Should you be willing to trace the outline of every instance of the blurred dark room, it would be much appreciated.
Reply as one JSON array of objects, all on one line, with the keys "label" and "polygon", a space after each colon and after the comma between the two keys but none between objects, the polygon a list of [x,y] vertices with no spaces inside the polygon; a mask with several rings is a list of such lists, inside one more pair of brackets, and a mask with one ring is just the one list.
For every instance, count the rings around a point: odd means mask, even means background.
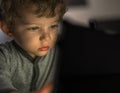
[{"label": "blurred dark room", "polygon": [[[56,93],[86,93],[90,92],[99,93],[119,93],[120,91],[120,38],[120,0],[66,0],[66,3],[68,7],[68,10],[64,17],[62,23],[61,21],[61,26],[60,31],[58,44],[59,44],[61,56],[59,61],[60,63],[60,71],[59,75],[58,92]],[[10,38],[5,35],[0,31],[0,43],[10,40]]]}]

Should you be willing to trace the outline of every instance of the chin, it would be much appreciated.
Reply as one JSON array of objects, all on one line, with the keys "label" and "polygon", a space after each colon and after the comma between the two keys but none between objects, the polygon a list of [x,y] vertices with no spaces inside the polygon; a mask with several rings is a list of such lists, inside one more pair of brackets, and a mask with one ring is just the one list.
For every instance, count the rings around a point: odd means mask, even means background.
[{"label": "chin", "polygon": [[40,56],[44,56],[48,53],[47,52],[43,52],[38,55]]}]

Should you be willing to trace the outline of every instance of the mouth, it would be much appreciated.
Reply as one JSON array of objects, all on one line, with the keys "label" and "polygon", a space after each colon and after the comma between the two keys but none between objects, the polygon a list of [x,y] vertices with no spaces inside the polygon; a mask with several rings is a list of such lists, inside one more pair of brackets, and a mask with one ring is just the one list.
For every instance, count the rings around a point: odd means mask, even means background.
[{"label": "mouth", "polygon": [[44,51],[48,51],[50,47],[48,46],[44,46],[46,47],[42,47],[37,50]]}]

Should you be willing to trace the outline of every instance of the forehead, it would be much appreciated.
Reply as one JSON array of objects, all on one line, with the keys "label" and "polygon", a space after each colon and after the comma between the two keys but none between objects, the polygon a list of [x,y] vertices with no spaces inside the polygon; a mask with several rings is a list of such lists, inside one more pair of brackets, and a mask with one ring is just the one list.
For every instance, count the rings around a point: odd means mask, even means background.
[{"label": "forehead", "polygon": [[38,17],[36,14],[32,13],[34,12],[29,10],[27,11],[28,10],[24,11],[21,13],[21,16],[16,18],[16,23],[19,24],[40,24],[44,23],[48,24],[46,23],[58,22],[60,19],[59,14],[57,14],[53,17],[44,17],[46,16]]}]

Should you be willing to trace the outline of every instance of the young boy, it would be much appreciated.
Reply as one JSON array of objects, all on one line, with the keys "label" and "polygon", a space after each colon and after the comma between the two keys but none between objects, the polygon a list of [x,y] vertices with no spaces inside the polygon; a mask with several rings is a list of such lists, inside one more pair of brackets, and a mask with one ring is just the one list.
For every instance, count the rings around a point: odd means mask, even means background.
[{"label": "young boy", "polygon": [[56,61],[57,57],[56,43],[59,24],[59,23],[63,16],[66,11],[66,8],[64,3],[63,0],[0,0],[0,27],[4,33],[11,37],[13,40],[4,44],[0,44],[0,93],[51,93],[52,90],[54,86],[55,76]]}]

